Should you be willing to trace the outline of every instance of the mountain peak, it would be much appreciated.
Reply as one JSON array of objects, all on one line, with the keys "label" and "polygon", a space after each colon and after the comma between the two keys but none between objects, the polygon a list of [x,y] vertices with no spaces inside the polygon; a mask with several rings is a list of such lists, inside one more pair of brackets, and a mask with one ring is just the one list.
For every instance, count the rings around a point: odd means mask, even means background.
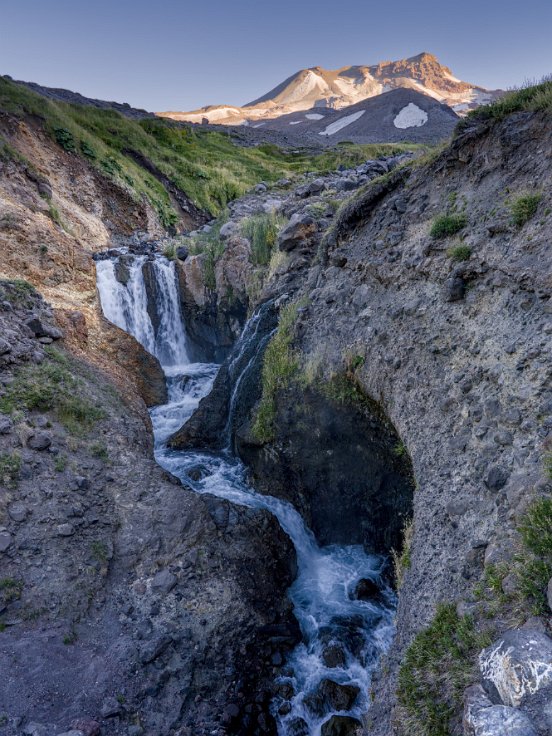
[{"label": "mountain peak", "polygon": [[229,106],[217,106],[185,113],[160,113],[167,117],[195,122],[207,121],[233,125],[263,120],[268,121],[283,115],[315,108],[341,109],[397,88],[404,88],[418,91],[452,107],[458,112],[463,112],[493,99],[497,94],[454,77],[450,69],[441,63],[433,53],[423,51],[415,56],[394,61],[385,61],[369,66],[352,65],[335,70],[326,70],[321,65],[299,70],[267,93],[240,108]]}]

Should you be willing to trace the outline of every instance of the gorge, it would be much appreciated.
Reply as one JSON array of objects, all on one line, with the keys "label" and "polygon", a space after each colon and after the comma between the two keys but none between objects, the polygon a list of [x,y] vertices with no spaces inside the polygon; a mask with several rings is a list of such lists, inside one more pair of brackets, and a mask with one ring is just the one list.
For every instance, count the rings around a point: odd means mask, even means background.
[{"label": "gorge", "polygon": [[[10,735],[251,736],[407,736],[546,736],[551,730],[552,642],[550,637],[551,521],[551,212],[550,81],[507,96],[460,121],[451,140],[436,147],[404,144],[302,152],[239,148],[221,134],[158,120],[128,121],[116,113],[43,102],[0,78],[5,110],[0,118],[0,251],[3,259],[0,286],[0,671],[0,732]],[[133,147],[156,162],[144,169]]]}]

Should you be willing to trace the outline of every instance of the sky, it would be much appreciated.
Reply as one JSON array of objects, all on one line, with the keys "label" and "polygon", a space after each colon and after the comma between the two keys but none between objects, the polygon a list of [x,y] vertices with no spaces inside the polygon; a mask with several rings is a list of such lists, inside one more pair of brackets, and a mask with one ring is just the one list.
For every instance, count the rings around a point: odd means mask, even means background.
[{"label": "sky", "polygon": [[463,0],[453,3],[442,0],[395,0],[388,2],[365,0],[222,0],[0,0],[0,74],[76,91],[87,96],[128,103],[154,111],[195,109],[206,104],[244,104],[258,97],[301,68],[316,66],[331,68],[399,59],[429,50],[459,78],[489,88],[508,88],[552,73],[552,0]]}]

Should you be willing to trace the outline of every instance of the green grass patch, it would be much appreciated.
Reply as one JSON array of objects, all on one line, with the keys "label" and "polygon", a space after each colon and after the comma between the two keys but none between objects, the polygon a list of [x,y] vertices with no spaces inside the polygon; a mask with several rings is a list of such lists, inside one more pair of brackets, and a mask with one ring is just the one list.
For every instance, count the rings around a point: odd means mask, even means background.
[{"label": "green grass patch", "polygon": [[262,373],[262,396],[258,406],[252,428],[253,435],[259,442],[267,442],[274,439],[275,433],[274,425],[277,409],[277,396],[278,392],[288,387],[292,379],[298,370],[299,360],[292,348],[294,333],[294,327],[301,304],[297,302],[284,306],[280,313],[278,328],[276,333],[269,342],[264,355]]},{"label": "green grass patch", "polygon": [[43,364],[23,367],[16,374],[13,382],[7,386],[4,394],[0,399],[0,413],[10,414],[17,410],[46,412],[53,411],[61,423],[73,434],[80,434],[90,430],[96,422],[105,415],[102,411],[82,395],[80,382],[72,375],[70,361],[56,349],[50,349]]},{"label": "green grass patch", "polygon": [[447,255],[453,260],[459,262],[467,261],[471,256],[472,251],[468,245],[463,244],[459,244],[452,247],[447,250]]},{"label": "green grass patch", "polygon": [[450,719],[461,711],[464,689],[474,681],[476,674],[476,659],[480,650],[492,643],[489,634],[476,632],[473,620],[469,616],[459,617],[453,604],[440,604],[431,624],[417,635],[406,651],[399,673],[397,696],[399,701],[406,710],[410,732],[422,736],[450,736]]},{"label": "green grass patch", "polygon": [[520,534],[523,546],[523,553],[517,556],[519,582],[521,595],[529,602],[534,613],[540,616],[549,610],[546,595],[548,582],[552,577],[552,498],[542,497],[532,502],[522,520],[518,530]]},{"label": "green grass patch", "polygon": [[16,279],[12,280],[0,280],[0,297],[3,301],[7,301],[15,307],[30,308],[36,300],[38,295],[34,287],[28,282],[22,279]]},{"label": "green grass patch", "polygon": [[219,215],[229,201],[242,195],[261,180],[271,183],[309,171],[327,173],[341,164],[355,166],[370,158],[393,155],[417,147],[406,144],[357,145],[316,154],[309,151],[286,151],[268,143],[254,148],[245,148],[235,145],[228,134],[203,130],[165,119],[131,120],[115,111],[69,104],[44,98],[25,87],[0,77],[0,109],[13,115],[41,120],[46,131],[66,152],[81,156],[101,172],[131,192],[137,202],[146,196],[166,226],[175,222],[177,218],[168,193],[160,180],[139,163],[140,157],[145,157],[160,175],[168,178],[174,185],[187,194],[196,206],[214,215]]},{"label": "green grass patch", "polygon": [[493,120],[500,121],[515,112],[538,111],[552,111],[552,79],[546,78],[538,84],[530,84],[519,89],[510,91],[500,98],[488,105],[480,107],[468,114],[465,119],[459,122],[457,129],[461,131],[469,125],[470,121],[477,120]]},{"label": "green grass patch", "polygon": [[542,194],[538,193],[534,194],[527,194],[519,197],[511,204],[512,220],[515,225],[520,228],[528,222],[536,213],[539,204],[542,199]]},{"label": "green grass patch", "polygon": [[452,213],[450,214],[442,214],[434,218],[430,231],[431,238],[440,239],[454,235],[464,228],[467,224],[467,218],[464,214],[456,213]]},{"label": "green grass patch", "polygon": [[244,237],[248,238],[251,244],[251,260],[255,265],[264,266],[269,264],[273,250],[276,244],[278,233],[286,221],[284,217],[273,212],[253,215],[242,220],[240,224],[241,232]]},{"label": "green grass patch", "polygon": [[0,580],[0,600],[5,604],[12,602],[20,598],[24,586],[22,581],[7,577]]},{"label": "green grass patch", "polygon": [[18,480],[21,467],[21,458],[19,454],[15,452],[11,453],[6,453],[0,454],[0,481],[9,486],[15,486]]}]

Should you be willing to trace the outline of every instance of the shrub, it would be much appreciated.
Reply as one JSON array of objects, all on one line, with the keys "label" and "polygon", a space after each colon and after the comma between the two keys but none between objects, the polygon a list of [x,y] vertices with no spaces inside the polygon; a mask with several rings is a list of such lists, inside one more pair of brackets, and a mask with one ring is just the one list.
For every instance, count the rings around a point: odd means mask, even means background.
[{"label": "shrub", "polygon": [[451,214],[443,214],[436,217],[433,221],[430,231],[431,237],[439,239],[451,236],[457,233],[467,225],[467,218],[464,214],[455,213]]},{"label": "shrub", "polygon": [[501,120],[513,112],[530,111],[552,111],[552,79],[545,77],[539,84],[530,83],[519,89],[510,91],[492,103],[478,108],[467,115],[457,126],[459,130],[465,129],[471,120],[481,120],[486,119]]},{"label": "shrub", "polygon": [[460,244],[447,249],[447,254],[452,260],[459,261],[464,261],[468,260],[471,256],[471,249],[468,245]]},{"label": "shrub", "polygon": [[298,314],[299,303],[293,303],[282,308],[277,331],[268,344],[264,355],[262,373],[262,395],[257,410],[252,429],[253,437],[262,442],[267,442],[273,439],[275,430],[274,423],[276,416],[276,400],[278,391],[285,389],[298,369],[299,362],[292,349],[293,329]]},{"label": "shrub", "polygon": [[542,197],[543,196],[539,193],[533,195],[529,194],[518,197],[511,205],[512,219],[515,225],[520,228],[528,222],[535,214]]},{"label": "shrub", "polygon": [[406,651],[399,673],[397,696],[407,712],[411,732],[421,736],[447,736],[451,733],[449,723],[452,717],[461,710],[464,689],[475,680],[476,658],[480,650],[492,643],[489,634],[477,632],[470,616],[459,617],[453,604],[439,604],[432,623],[417,635]]},{"label": "shrub", "polygon": [[83,140],[80,145],[82,154],[93,161],[97,158],[97,154],[95,150],[87,141]]},{"label": "shrub", "polygon": [[21,467],[21,458],[18,453],[5,453],[0,455],[0,483],[3,482],[7,485],[15,485],[18,479]]},{"label": "shrub", "polygon": [[250,258],[255,265],[264,266],[269,264],[272,252],[277,240],[278,233],[285,221],[283,217],[273,212],[254,215],[244,219],[240,224],[241,234],[250,240],[252,253]]},{"label": "shrub", "polygon": [[55,138],[58,144],[66,151],[71,152],[75,152],[76,148],[74,138],[71,132],[65,128],[55,128],[54,133]]}]

